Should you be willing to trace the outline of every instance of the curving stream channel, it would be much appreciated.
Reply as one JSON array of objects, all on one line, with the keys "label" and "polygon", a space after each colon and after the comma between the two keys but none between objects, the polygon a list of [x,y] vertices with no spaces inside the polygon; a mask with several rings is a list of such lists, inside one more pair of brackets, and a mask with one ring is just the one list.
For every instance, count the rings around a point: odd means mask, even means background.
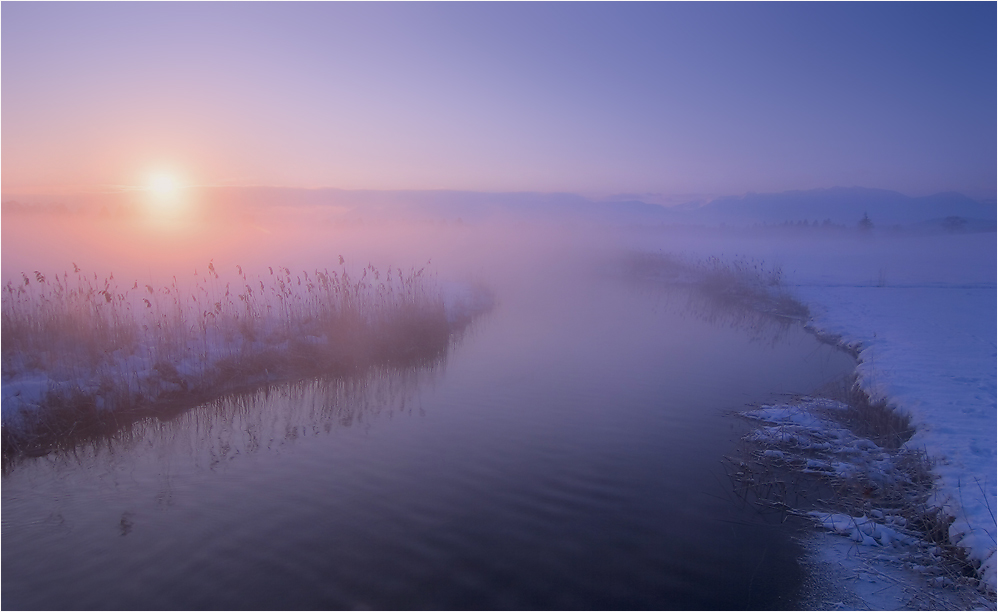
[{"label": "curving stream channel", "polygon": [[166,420],[149,419],[106,439],[11,465],[2,479],[2,607],[12,609],[538,608],[794,609],[800,583],[799,551],[788,528],[734,502],[719,460],[733,449],[746,426],[730,413],[787,393],[807,393],[852,371],[853,358],[819,342],[798,326],[775,327],[707,311],[681,292],[661,290],[585,270],[565,268],[523,279],[506,279],[496,308],[453,345],[445,361],[420,370],[378,372],[363,380],[301,382],[199,406]]}]

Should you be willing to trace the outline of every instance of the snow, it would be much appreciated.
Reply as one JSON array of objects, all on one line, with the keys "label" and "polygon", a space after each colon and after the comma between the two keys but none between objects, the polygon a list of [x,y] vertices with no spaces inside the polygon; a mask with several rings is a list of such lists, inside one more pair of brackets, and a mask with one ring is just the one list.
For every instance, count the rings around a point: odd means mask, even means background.
[{"label": "snow", "polygon": [[751,452],[765,469],[761,482],[751,475],[742,482],[748,491],[758,484],[769,486],[778,470],[809,474],[832,487],[834,501],[818,501],[819,509],[829,502],[850,512],[789,508],[790,513],[806,516],[820,529],[802,542],[810,554],[803,562],[811,568],[804,596],[805,609],[961,609],[992,608],[991,600],[976,588],[977,582],[958,573],[939,545],[925,539],[911,524],[923,517],[925,487],[922,468],[916,460],[920,454],[909,449],[886,450],[842,425],[851,421],[851,407],[834,400],[803,397],[791,402],[744,411],[740,415],[759,422],[759,427],[745,435],[755,449]]},{"label": "snow", "polygon": [[[910,475],[898,467],[895,460],[903,455],[904,451],[891,453],[872,441],[858,436],[837,421],[836,417],[845,413],[850,407],[837,401],[820,398],[801,398],[793,403],[764,407],[740,413],[746,417],[759,421],[764,425],[746,434],[745,439],[763,447],[762,456],[781,461],[800,472],[862,480],[878,487],[894,487],[911,484]],[[846,535],[862,545],[916,544],[913,534],[902,531],[908,521],[898,513],[872,506],[868,509],[869,517],[820,512],[809,513],[822,526],[834,532]]]},{"label": "snow", "polygon": [[817,532],[803,544],[809,553],[804,561],[810,568],[806,579],[808,583],[801,609],[826,610],[994,610],[994,603],[974,589],[961,588],[959,580],[945,575],[935,575],[932,558],[939,551],[930,549],[924,551],[926,565],[899,558],[894,547],[863,546],[852,539],[832,532]]},{"label": "snow", "polygon": [[[976,582],[958,574],[947,561],[940,546],[924,539],[905,514],[912,512],[911,519],[920,520],[924,488],[921,470],[910,462],[913,450],[907,449],[888,450],[867,439],[859,437],[841,423],[850,421],[850,407],[834,400],[803,397],[789,403],[766,406],[740,413],[761,425],[744,436],[755,448],[753,454],[772,470],[785,469],[822,478],[842,496],[838,503],[852,512],[790,509],[795,514],[807,516],[828,535],[814,534],[804,546],[812,552],[805,562],[813,568],[804,600],[809,609],[909,609],[916,600],[918,608],[976,609],[993,607],[989,599],[975,588]],[[861,499],[849,491],[864,491]]]},{"label": "snow", "polygon": [[[846,409],[845,405],[827,400],[808,399],[799,404],[789,405],[770,406],[742,413],[745,416],[765,422],[767,425],[755,430],[749,434],[748,439],[754,442],[789,446],[796,450],[847,452],[850,450],[859,451],[860,441],[846,429],[836,425],[830,420],[821,418],[814,410],[820,409],[824,403],[835,403],[834,409]],[[809,459],[809,467],[819,467],[818,460]]]},{"label": "snow", "polygon": [[[826,513],[813,511],[808,514],[817,520],[821,526],[833,532],[845,535],[856,542],[869,546],[890,546],[898,543],[909,545],[916,543],[916,539],[892,527],[887,526],[871,517],[863,516],[855,517],[844,514]],[[903,517],[887,517],[891,519],[900,519],[904,521]]]},{"label": "snow", "polygon": [[[905,448],[924,450],[933,462],[937,479],[932,502],[955,519],[950,528],[950,540],[966,549],[970,558],[979,562],[982,580],[993,593],[996,588],[996,426],[996,236],[994,232],[923,235],[890,230],[824,232],[817,229],[780,232],[773,228],[762,231],[702,229],[680,235],[663,233],[643,243],[648,250],[694,257],[719,256],[722,260],[753,259],[782,269],[785,289],[811,309],[809,328],[858,352],[858,383],[874,400],[881,399],[911,416],[915,431]],[[784,427],[784,435],[801,435]],[[801,442],[817,444],[817,440],[800,438]]]},{"label": "snow", "polygon": [[[950,528],[951,541],[967,549],[970,557],[980,562],[983,580],[993,592],[996,587],[995,524],[996,488],[996,293],[994,269],[994,234],[971,237],[981,244],[980,260],[969,259],[951,276],[925,277],[925,270],[912,270],[907,279],[902,266],[895,266],[896,283],[878,286],[823,283],[798,269],[797,295],[811,307],[813,329],[840,337],[843,343],[859,348],[858,382],[874,400],[883,399],[912,416],[915,433],[905,447],[924,450],[934,462],[933,472],[938,476],[933,502],[956,518]],[[893,255],[892,262],[906,257],[903,248]],[[916,243],[901,243],[901,247],[916,248]]]}]

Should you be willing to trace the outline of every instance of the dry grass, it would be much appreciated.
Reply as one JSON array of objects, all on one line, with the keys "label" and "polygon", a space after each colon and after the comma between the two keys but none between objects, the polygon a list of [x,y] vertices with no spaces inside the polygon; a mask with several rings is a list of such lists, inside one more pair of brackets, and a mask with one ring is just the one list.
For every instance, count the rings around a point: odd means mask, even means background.
[{"label": "dry grass", "polygon": [[[369,265],[356,275],[344,269],[294,273],[288,268],[268,268],[266,273],[250,278],[239,265],[231,279],[225,282],[211,262],[187,287],[176,280],[161,288],[136,282],[122,288],[112,275],[102,281],[74,266],[74,272],[50,277],[38,271],[4,287],[2,295],[2,358],[5,412],[3,432],[4,457],[19,453],[40,453],[57,438],[84,429],[96,432],[117,428],[122,421],[182,403],[188,406],[230,392],[278,382],[359,372],[374,365],[402,367],[431,363],[446,354],[454,329],[468,321],[449,322],[440,290],[423,269],[381,271]],[[8,402],[26,410],[8,410]]]},{"label": "dry grass", "polygon": [[727,262],[713,257],[701,260],[691,259],[670,255],[647,253],[628,253],[622,261],[625,275],[656,290],[664,291],[668,301],[678,307],[680,316],[690,316],[716,326],[727,327],[748,333],[751,341],[776,345],[784,339],[793,327],[807,320],[809,315],[807,307],[794,299],[784,286],[780,269],[755,260],[739,259]]},{"label": "dry grass", "polygon": [[909,415],[894,409],[884,400],[872,403],[868,394],[860,388],[857,376],[853,376],[833,382],[818,390],[818,395],[839,401],[849,406],[848,410],[836,415],[836,419],[857,436],[869,439],[885,449],[897,450],[915,433]]},{"label": "dry grass", "polygon": [[802,321],[806,321],[809,315],[807,307],[794,299],[784,286],[782,270],[778,265],[769,265],[764,261],[744,258],[722,259],[713,256],[702,259],[690,259],[668,254],[634,253],[627,257],[626,265],[631,273],[640,277],[653,278],[674,285],[684,285],[695,289],[717,305],[727,308],[754,312],[770,316]]},{"label": "dry grass", "polygon": [[897,412],[885,402],[872,402],[852,378],[830,385],[819,394],[848,404],[848,410],[831,410],[820,414],[848,429],[857,436],[875,442],[890,459],[890,473],[872,473],[858,469],[851,476],[805,469],[807,459],[829,459],[819,453],[794,449],[793,457],[780,458],[765,454],[765,444],[748,442],[736,458],[726,458],[724,465],[734,493],[741,503],[755,506],[760,512],[776,514],[782,520],[791,515],[803,515],[812,510],[856,516],[901,516],[905,522],[905,531],[925,544],[906,554],[906,562],[929,568],[925,570],[952,585],[977,585],[976,567],[967,559],[965,550],[950,543],[949,528],[953,518],[929,501],[935,481],[932,462],[923,450],[905,448],[904,444],[914,432],[908,417]]}]

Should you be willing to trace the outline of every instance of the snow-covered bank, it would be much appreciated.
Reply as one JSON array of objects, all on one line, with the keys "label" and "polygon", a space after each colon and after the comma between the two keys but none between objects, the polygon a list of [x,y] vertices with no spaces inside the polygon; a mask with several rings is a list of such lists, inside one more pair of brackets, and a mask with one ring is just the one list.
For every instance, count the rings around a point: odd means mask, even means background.
[{"label": "snow-covered bank", "polygon": [[850,404],[826,398],[797,397],[788,402],[740,412],[759,425],[743,437],[750,444],[749,452],[734,462],[733,479],[738,485],[739,496],[760,506],[807,517],[825,531],[812,533],[802,542],[811,554],[803,561],[812,569],[802,604],[805,609],[993,609],[993,599],[978,591],[979,582],[954,549],[938,516],[940,508],[930,503],[934,492],[932,467],[925,453],[918,449],[881,445],[855,432],[862,429],[889,444],[898,440],[878,417],[886,407],[882,404],[870,404],[860,395],[850,391]]},{"label": "snow-covered bank", "polygon": [[932,502],[955,518],[950,528],[951,541],[967,549],[969,556],[981,563],[982,577],[991,590],[995,589],[996,410],[995,287],[944,286],[857,287],[802,284],[797,291],[813,310],[812,327],[840,337],[843,343],[859,348],[858,382],[873,399],[885,399],[894,407],[911,415],[916,432],[905,446],[924,450],[934,462],[933,471],[938,477]]},{"label": "snow-covered bank", "polygon": [[782,286],[811,309],[810,328],[858,352],[857,373],[861,387],[873,400],[884,399],[894,408],[910,416],[916,432],[904,447],[924,451],[932,462],[936,480],[931,502],[954,518],[949,537],[979,563],[981,577],[989,589],[995,591],[996,427],[996,239],[995,233],[940,234],[925,236],[886,231],[852,232],[836,236],[813,231],[791,232],[702,229],[680,234],[662,234],[647,242],[645,249],[703,259],[718,255],[724,262],[750,258],[782,270]]}]

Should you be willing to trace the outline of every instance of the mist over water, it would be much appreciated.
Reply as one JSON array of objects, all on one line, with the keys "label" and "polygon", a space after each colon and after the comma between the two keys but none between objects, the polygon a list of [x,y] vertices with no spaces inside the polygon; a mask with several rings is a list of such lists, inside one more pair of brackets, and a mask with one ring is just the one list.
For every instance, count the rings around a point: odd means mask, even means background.
[{"label": "mist over water", "polygon": [[[819,522],[874,547],[883,559],[896,525],[924,526],[914,590],[931,585],[979,585],[994,597],[996,427],[995,3],[3,3],[3,193],[0,199],[2,609],[794,609],[816,606],[889,609],[881,600],[801,594],[806,566],[793,522],[809,510],[864,516]],[[786,432],[750,436],[745,421],[772,402],[825,410],[829,404],[800,397],[837,387],[853,406],[841,415],[869,441],[779,446]],[[853,481],[835,500],[789,493],[772,468]],[[884,593],[866,565],[831,580]],[[872,496],[860,473],[919,485]]]},{"label": "mist over water", "polygon": [[[376,607],[381,608],[794,608],[800,585],[799,549],[782,523],[737,503],[718,461],[733,451],[746,427],[730,413],[789,394],[810,393],[853,372],[854,359],[805,333],[798,321],[727,305],[654,275],[636,274],[630,260],[636,251],[693,262],[715,255],[782,281],[788,291],[803,282],[919,283],[987,246],[993,235],[869,235],[847,230],[648,226],[561,215],[493,214],[480,218],[348,214],[334,206],[255,206],[157,225],[138,213],[4,213],[3,283],[73,270],[140,284],[196,283],[212,264],[223,282],[268,275],[270,266],[300,270],[425,269],[440,286],[475,284],[489,288],[496,303],[432,361],[374,369],[359,376],[283,382],[136,420],[110,433],[40,457],[25,457],[4,474],[4,606],[30,608]],[[991,263],[955,270],[954,282],[978,283]]]},{"label": "mist over water", "polygon": [[[883,274],[908,281],[961,275],[968,281],[988,281],[988,250],[994,235],[994,210],[960,196],[914,199],[890,192],[838,190],[817,191],[809,207],[787,220],[793,199],[785,195],[725,201],[699,209],[673,208],[634,202],[600,203],[568,194],[481,194],[458,192],[342,192],[334,190],[189,190],[175,210],[164,213],[145,195],[124,194],[68,198],[23,198],[5,200],[2,233],[2,278],[4,285],[36,270],[48,275],[72,270],[72,263],[102,279],[113,273],[119,281],[160,284],[204,274],[209,261],[224,275],[241,269],[258,274],[272,266],[286,266],[297,271],[338,267],[341,254],[352,271],[366,266],[406,268],[427,266],[444,277],[464,280],[473,275],[525,274],[537,263],[556,259],[577,260],[585,252],[637,249],[700,257],[748,257],[784,268],[789,283],[798,267],[812,279],[841,280],[863,273],[875,280]],[[864,209],[872,210],[875,232],[856,231]],[[836,198],[849,197],[849,213],[836,212]],[[830,226],[820,220],[827,215],[836,217]],[[956,208],[962,216],[942,217]],[[751,220],[754,211],[767,225]],[[788,194],[802,199],[811,192]]]}]

